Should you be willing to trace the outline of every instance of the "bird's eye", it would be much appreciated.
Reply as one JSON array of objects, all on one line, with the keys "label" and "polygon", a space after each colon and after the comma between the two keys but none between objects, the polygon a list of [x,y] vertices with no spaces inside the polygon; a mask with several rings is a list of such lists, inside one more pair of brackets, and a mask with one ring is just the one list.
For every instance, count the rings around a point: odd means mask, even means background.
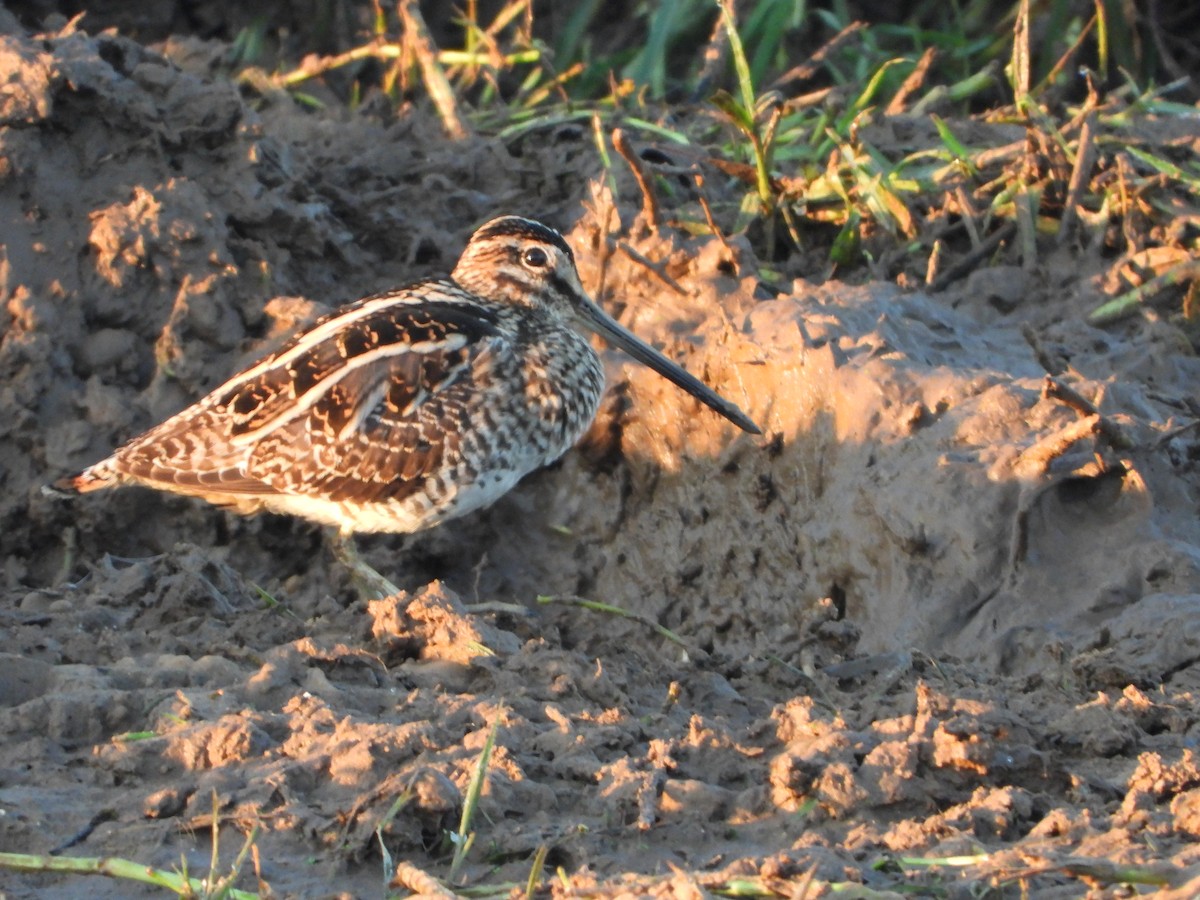
[{"label": "bird's eye", "polygon": [[531,268],[541,268],[546,266],[549,262],[549,258],[545,250],[539,247],[531,247],[525,251],[523,258],[523,262]]}]

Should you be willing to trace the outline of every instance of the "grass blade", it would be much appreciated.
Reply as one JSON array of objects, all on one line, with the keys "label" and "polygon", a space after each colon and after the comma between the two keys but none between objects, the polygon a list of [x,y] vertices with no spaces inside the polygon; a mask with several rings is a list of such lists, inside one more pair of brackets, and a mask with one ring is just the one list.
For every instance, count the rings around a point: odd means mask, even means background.
[{"label": "grass blade", "polygon": [[450,867],[448,880],[453,882],[473,844],[475,835],[471,828],[482,791],[487,779],[487,774],[500,720],[504,712],[502,703],[496,713],[484,745],[478,758],[468,789],[458,830],[454,837],[455,850]]},{"label": "grass blade", "polygon": [[[0,868],[29,872],[49,872],[75,874],[97,874],[137,882],[167,889],[182,897],[205,897],[206,886],[204,880],[188,877],[184,874],[169,872],[130,860],[113,857],[68,857],[0,852]],[[259,900],[259,894],[230,888],[224,894],[231,900]]]}]

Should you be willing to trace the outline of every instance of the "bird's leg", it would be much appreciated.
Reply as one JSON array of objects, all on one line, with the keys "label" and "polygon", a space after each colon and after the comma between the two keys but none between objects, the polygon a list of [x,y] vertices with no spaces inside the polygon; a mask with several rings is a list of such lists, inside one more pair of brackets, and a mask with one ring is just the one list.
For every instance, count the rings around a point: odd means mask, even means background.
[{"label": "bird's leg", "polygon": [[356,590],[364,599],[378,599],[394,595],[400,592],[399,588],[363,560],[360,555],[355,544],[353,535],[339,530],[334,533],[331,542],[331,549],[336,560],[349,571]]}]

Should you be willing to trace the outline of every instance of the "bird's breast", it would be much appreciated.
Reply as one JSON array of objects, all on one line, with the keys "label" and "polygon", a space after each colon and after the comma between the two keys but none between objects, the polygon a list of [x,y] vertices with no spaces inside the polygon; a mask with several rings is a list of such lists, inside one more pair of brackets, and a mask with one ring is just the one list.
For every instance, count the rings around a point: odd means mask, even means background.
[{"label": "bird's breast", "polygon": [[525,387],[525,401],[536,413],[539,425],[549,436],[560,443],[559,455],[574,444],[591,423],[597,412],[604,387],[604,373],[601,360],[587,339],[572,331],[557,334],[554,339],[545,341],[526,354],[523,361],[523,380]]},{"label": "bird's breast", "polygon": [[595,417],[604,387],[604,372],[599,356],[584,337],[567,328],[544,327],[528,329],[517,335],[500,358],[492,359],[486,379],[491,382],[489,389],[481,392],[476,426],[471,429],[471,436],[491,446],[477,448],[474,453],[512,461],[513,466],[529,471],[557,459],[576,442]]}]

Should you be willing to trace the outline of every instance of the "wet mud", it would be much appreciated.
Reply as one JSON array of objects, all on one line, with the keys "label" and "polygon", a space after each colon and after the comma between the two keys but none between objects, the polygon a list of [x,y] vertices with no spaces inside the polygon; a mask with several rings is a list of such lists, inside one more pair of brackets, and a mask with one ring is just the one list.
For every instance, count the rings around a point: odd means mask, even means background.
[{"label": "wet mud", "polygon": [[[1051,252],[1036,271],[985,270],[936,296],[881,283],[820,282],[797,271],[768,291],[749,243],[646,228],[625,172],[613,201],[588,133],[568,126],[512,144],[481,138],[450,144],[428,114],[300,110],[287,96],[249,96],[211,73],[212,46],[180,38],[151,49],[115,34],[32,35],[0,17],[0,233],[0,564],[0,851],[124,857],[159,866],[207,867],[215,797],[227,857],[257,823],[261,876],[279,896],[379,895],[382,839],[392,859],[445,879],[467,785],[490,734],[495,743],[462,884],[525,884],[534,854],[546,846],[546,894],[695,896],[750,876],[786,895],[805,880],[958,896],[1128,896],[1129,891],[1187,898],[1200,889],[1200,765],[1195,756],[1200,643],[1200,535],[1194,395],[1200,364],[1166,318],[1150,315],[1101,331],[1082,322],[1099,294],[1098,261],[1073,248]],[[361,538],[363,555],[405,589],[397,598],[361,601],[315,527],[281,517],[240,518],[197,502],[133,489],[63,500],[41,490],[200,396],[325,309],[451,266],[473,227],[497,213],[527,214],[559,227],[576,248],[583,280],[621,320],[744,408],[765,432],[748,437],[632,361],[609,354],[609,398],[578,449],[485,511],[420,536]],[[134,884],[0,871],[5,896],[138,896]],[[912,867],[899,858],[975,856],[972,866]],[[1157,883],[1125,888],[1115,870],[1134,870]],[[621,606],[631,618],[595,611],[576,599]],[[1087,399],[1093,414],[1062,400],[1061,385]]]}]

